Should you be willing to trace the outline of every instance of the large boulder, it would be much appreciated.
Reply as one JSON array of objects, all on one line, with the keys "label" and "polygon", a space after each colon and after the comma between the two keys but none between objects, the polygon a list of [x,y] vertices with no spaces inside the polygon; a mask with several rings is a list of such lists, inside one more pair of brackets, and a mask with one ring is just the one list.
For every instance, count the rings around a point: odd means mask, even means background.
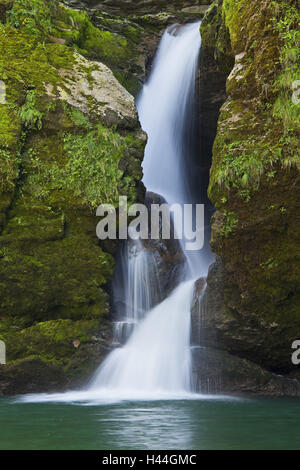
[{"label": "large boulder", "polygon": [[[63,83],[57,87],[58,91],[57,96],[53,90],[53,86],[45,86],[50,95],[55,99],[62,100],[86,114],[95,113],[107,127],[112,127],[125,128],[134,130],[138,128],[138,116],[133,96],[129,94],[116,79],[111,71],[108,67],[101,63],[89,61],[79,54],[75,54],[75,62],[72,69],[60,69],[59,74],[63,79]],[[91,71],[89,77],[86,72],[90,67]]]}]

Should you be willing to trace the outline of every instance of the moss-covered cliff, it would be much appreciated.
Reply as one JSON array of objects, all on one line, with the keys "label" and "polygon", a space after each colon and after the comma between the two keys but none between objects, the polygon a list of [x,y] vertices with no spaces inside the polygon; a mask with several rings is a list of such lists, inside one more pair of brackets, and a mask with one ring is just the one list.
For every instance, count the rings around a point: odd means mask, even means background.
[{"label": "moss-covered cliff", "polygon": [[[105,65],[85,59],[80,53],[93,57],[96,48],[77,26],[77,12],[65,8],[56,2],[40,0],[18,0],[8,2],[1,0],[0,47],[0,78],[6,86],[6,100],[0,106],[0,338],[6,342],[8,364],[0,369],[0,392],[21,391],[44,388],[46,379],[39,384],[39,375],[46,376],[56,368],[52,385],[58,387],[73,379],[86,375],[96,366],[109,343],[109,326],[106,320],[109,308],[108,284],[113,275],[114,265],[113,256],[103,251],[96,236],[96,207],[103,202],[117,204],[119,194],[127,195],[131,201],[136,201],[143,193],[141,185],[141,162],[146,139],[140,129],[133,98],[119,83]],[[21,370],[29,371],[26,362],[39,361],[35,378],[32,369],[28,386],[23,382],[19,387],[17,377]],[[107,58],[105,51],[98,51],[96,59]],[[107,47],[117,47],[108,40],[103,41]]]},{"label": "moss-covered cliff", "polygon": [[207,344],[218,347],[256,362],[274,371],[287,372],[295,370],[291,361],[292,343],[300,334],[300,256],[299,235],[300,231],[299,208],[299,130],[300,117],[299,106],[292,101],[293,83],[299,79],[299,10],[297,1],[224,0],[215,2],[202,24],[203,51],[213,58],[215,69],[228,74],[231,61],[236,60],[227,80],[227,99],[221,109],[213,152],[213,159],[210,180],[209,195],[217,210],[212,222],[212,249],[221,259],[212,269],[209,275],[207,292],[209,308],[203,320],[203,341]]}]

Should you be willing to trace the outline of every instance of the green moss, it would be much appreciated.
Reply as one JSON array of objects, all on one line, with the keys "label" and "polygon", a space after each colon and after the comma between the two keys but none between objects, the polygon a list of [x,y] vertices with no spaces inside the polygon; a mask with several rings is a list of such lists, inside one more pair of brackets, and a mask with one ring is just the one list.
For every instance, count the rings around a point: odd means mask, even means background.
[{"label": "green moss", "polygon": [[19,171],[18,160],[11,152],[6,149],[0,149],[0,193],[5,193],[13,191],[15,186],[15,182],[19,175]]},{"label": "green moss", "polygon": [[74,58],[72,50],[58,44],[46,44],[42,43],[36,44],[31,37],[15,29],[7,28],[0,31],[0,48],[6,52],[0,58],[0,73],[6,83],[7,93],[7,101],[8,107],[18,106],[24,101],[26,89],[31,88],[35,89],[38,96],[45,93],[44,83],[50,83],[54,85],[63,82],[58,72],[57,68],[71,68],[74,62]]},{"label": "green moss", "polygon": [[227,28],[228,28],[233,49],[243,50],[242,48],[244,43],[243,38],[242,30],[242,26],[245,20],[245,15],[248,15],[251,8],[249,5],[249,0],[224,0],[222,6],[222,10]]},{"label": "green moss", "polygon": [[12,8],[7,14],[7,24],[25,32],[31,35],[31,36],[44,37],[51,32],[51,10],[54,6],[54,1],[34,0],[14,0]]},{"label": "green moss", "polygon": [[[124,175],[124,170],[119,168],[120,162],[124,157],[126,152],[129,157],[131,150],[132,141],[122,137],[118,133],[99,124],[94,127],[80,111],[71,111],[71,116],[76,126],[84,127],[84,133],[61,132],[55,145],[56,159],[52,159],[52,146],[48,139],[34,143],[25,167],[29,177],[27,184],[35,188],[35,195],[42,200],[50,197],[50,192],[56,194],[63,189],[72,198],[92,208],[96,208],[100,203],[110,203],[118,206],[119,194],[128,195],[130,199],[135,200],[135,194],[131,192],[130,187],[134,174],[128,179]],[[136,161],[138,173],[136,177],[140,176],[139,162]],[[43,179],[39,176],[43,174]]]},{"label": "green moss", "polygon": [[92,25],[88,19],[81,26],[78,37],[77,42],[78,47],[83,50],[89,51],[91,56],[101,58],[105,61],[108,61],[112,63],[117,63],[121,60],[123,60],[128,56],[127,47],[127,42],[125,38],[112,33],[108,31],[102,31]]},{"label": "green moss", "polygon": [[299,14],[294,1],[271,2],[230,0],[225,0],[218,8],[228,29],[232,49],[236,59],[236,65],[227,81],[228,98],[221,110],[214,147],[209,190],[210,197],[218,209],[212,220],[212,249],[222,260],[221,278],[213,280],[215,292],[222,287],[222,307],[216,313],[218,336],[224,348],[230,348],[277,371],[287,371],[291,369],[289,344],[294,331],[299,331],[299,304],[300,256],[297,235],[300,229],[297,213],[299,180],[299,107],[292,102],[292,82],[297,79],[299,56]]},{"label": "green moss", "polygon": [[20,135],[21,129],[21,121],[19,117],[15,111],[11,109],[6,105],[0,105],[0,126],[1,130],[0,139],[0,147],[4,148],[8,148],[14,150],[16,150],[18,140]]},{"label": "green moss", "polygon": [[64,39],[68,45],[75,47],[80,53],[89,58],[98,60],[104,63],[110,67],[121,84],[132,94],[136,95],[140,88],[138,76],[143,75],[144,71],[140,65],[140,48],[141,36],[143,29],[135,23],[126,19],[120,17],[98,12],[95,12],[91,18],[86,12],[68,9],[59,5],[56,10],[53,21],[54,27],[52,34],[59,38]]},{"label": "green moss", "polygon": [[[280,165],[284,167],[299,166],[300,161],[296,143],[297,139],[296,135],[299,128],[299,107],[292,102],[292,84],[298,73],[299,33],[297,29],[299,14],[293,6],[271,3],[257,17],[256,10],[258,2],[253,1],[250,5],[245,1],[224,0],[222,7],[223,16],[230,34],[231,44],[235,54],[244,52],[239,64],[238,80],[234,74],[227,83],[227,90],[231,97],[221,111],[218,132],[214,147],[214,159],[211,174],[209,193],[215,204],[219,207],[225,191],[236,189],[244,201],[248,201],[251,193],[258,190],[261,178],[269,174]],[[248,97],[247,104],[243,100],[243,95]],[[261,51],[265,51],[262,58]]]},{"label": "green moss", "polygon": [[[102,288],[105,283],[112,277],[114,264],[112,257],[98,248],[95,236],[95,244],[91,243],[90,233],[95,230],[95,225],[85,217],[73,214],[73,223],[69,217],[69,236],[65,238],[65,233],[61,231],[63,226],[59,217],[45,223],[45,219],[32,210],[30,216],[24,215],[20,218],[16,210],[16,216],[8,223],[0,240],[0,244],[2,255],[0,259],[1,269],[0,281],[1,309],[1,314],[13,317],[19,316],[29,321],[58,318],[95,318],[108,312],[108,298]],[[87,232],[83,233],[83,223]],[[14,228],[17,224],[19,232]],[[81,227],[79,233],[77,224]]]},{"label": "green moss", "polygon": [[41,130],[42,126],[42,120],[43,114],[37,109],[36,102],[36,95],[34,90],[32,90],[27,93],[26,99],[24,104],[20,110],[20,115],[22,123],[27,129],[34,129]]},{"label": "green moss", "polygon": [[23,358],[37,356],[45,361],[63,365],[69,362],[71,358],[75,355],[77,351],[72,342],[79,341],[81,347],[87,342],[92,341],[92,336],[97,334],[99,329],[99,321],[95,320],[81,321],[61,320],[61,319],[37,323],[36,325],[17,331],[12,331],[3,335],[7,346],[7,356],[9,362]]},{"label": "green moss", "polygon": [[228,238],[232,233],[237,226],[238,224],[238,218],[234,212],[226,211],[225,209],[224,214],[224,222],[221,230],[221,234],[223,237]]},{"label": "green moss", "polygon": [[[94,210],[101,202],[117,204],[119,194],[126,194],[131,202],[136,202],[138,184],[141,178],[141,168],[145,139],[139,132],[118,131],[106,128],[92,113],[87,114],[57,98],[59,88],[67,92],[60,69],[73,70],[75,61],[76,41],[83,41],[86,55],[113,57],[116,62],[123,57],[125,63],[128,50],[127,40],[116,34],[103,32],[86,38],[82,36],[83,24],[87,22],[91,32],[98,31],[84,13],[66,9],[56,2],[16,0],[5,24],[0,26],[0,78],[6,85],[6,103],[0,106],[0,334],[7,341],[11,375],[22,367],[29,371],[31,363],[42,374],[54,365],[60,374],[64,370],[68,377],[89,371],[99,363],[99,344],[90,337],[105,328],[109,306],[108,285],[114,273],[114,258],[100,247],[96,234],[97,217]],[[67,46],[54,42],[60,33],[68,35]],[[93,66],[80,71],[91,81]],[[76,338],[82,343],[78,349],[72,344]],[[133,42],[134,34],[133,29],[130,33]]]},{"label": "green moss", "polygon": [[217,0],[212,3],[212,4],[206,13],[201,25],[202,50],[205,50],[205,56],[212,55],[218,69],[222,71],[225,74],[229,74],[233,66],[233,62],[231,46],[229,33],[223,20],[222,11]]},{"label": "green moss", "polygon": [[[96,130],[84,135],[80,135],[64,134],[64,146],[68,159],[63,177],[67,188],[74,191],[75,196],[83,197],[86,202],[96,208],[101,203],[105,202],[117,205],[119,192],[122,191],[122,173],[118,166],[119,162],[123,155],[123,142],[121,137],[116,132],[107,129],[100,124]],[[53,179],[57,180],[57,175],[53,174]]]},{"label": "green moss", "polygon": [[11,8],[13,3],[13,0],[0,0],[0,22],[1,22],[5,23],[6,19],[7,10],[8,12]]}]

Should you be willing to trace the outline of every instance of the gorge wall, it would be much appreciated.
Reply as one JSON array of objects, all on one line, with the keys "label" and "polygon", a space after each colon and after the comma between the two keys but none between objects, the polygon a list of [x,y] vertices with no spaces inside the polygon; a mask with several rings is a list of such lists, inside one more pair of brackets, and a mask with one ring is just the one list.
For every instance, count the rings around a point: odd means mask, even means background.
[{"label": "gorge wall", "polygon": [[201,321],[201,344],[222,349],[238,357],[245,358],[271,371],[296,377],[298,373],[291,360],[293,341],[300,336],[300,286],[299,263],[300,252],[299,237],[300,230],[299,203],[299,106],[292,102],[293,82],[299,78],[299,5],[297,1],[261,1],[226,0],[214,2],[201,25],[203,45],[202,54],[210,65],[201,72],[209,78],[209,73],[225,78],[227,98],[221,109],[213,152],[212,166],[210,175],[209,196],[217,210],[212,220],[211,250],[219,256],[210,270]]},{"label": "gorge wall", "polygon": [[85,13],[67,9],[56,2],[17,0],[13,2],[1,2],[0,47],[2,52],[0,62],[0,77],[6,85],[6,103],[1,104],[0,129],[0,156],[1,160],[0,181],[1,200],[0,211],[0,333],[7,346],[7,365],[0,368],[0,393],[35,391],[56,389],[78,379],[86,380],[95,368],[110,345],[109,299],[109,284],[114,272],[114,256],[116,247],[100,247],[95,231],[98,220],[95,215],[97,206],[105,202],[117,205],[119,194],[127,195],[130,201],[143,200],[144,194],[141,166],[147,136],[141,131],[133,98],[121,85],[106,65],[86,58],[92,56],[100,60],[102,46],[112,47],[111,54],[123,54],[124,44],[108,34],[98,38],[99,49],[82,33],[88,29],[97,31]]}]

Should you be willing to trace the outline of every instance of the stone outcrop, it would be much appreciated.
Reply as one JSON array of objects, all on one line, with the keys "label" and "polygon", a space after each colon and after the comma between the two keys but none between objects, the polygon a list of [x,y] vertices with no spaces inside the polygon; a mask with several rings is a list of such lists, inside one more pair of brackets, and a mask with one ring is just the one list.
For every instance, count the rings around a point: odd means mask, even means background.
[{"label": "stone outcrop", "polygon": [[203,12],[203,6],[207,7],[213,0],[153,0],[149,1],[145,0],[70,0],[64,0],[64,3],[74,7],[80,7],[82,8],[87,7],[110,12],[113,13],[126,15],[133,14],[143,15],[150,14],[155,14],[163,12],[167,12],[176,13],[180,11],[188,13],[196,13],[200,11]]},{"label": "stone outcrop", "polygon": [[[73,107],[78,109],[85,114],[94,113],[98,116],[105,125],[109,127],[115,126],[119,128],[138,129],[138,117],[133,96],[128,93],[116,79],[110,69],[106,66],[98,62],[93,62],[86,59],[78,54],[75,54],[75,62],[72,69],[60,69],[59,73],[63,80],[62,84],[57,87],[58,91],[57,97],[53,92],[53,87],[45,85],[49,92],[50,96],[66,102]],[[85,71],[88,69],[92,70],[88,77]]]},{"label": "stone outcrop", "polygon": [[197,392],[205,394],[223,394],[273,396],[281,396],[300,397],[300,382],[295,379],[273,374],[250,361],[232,355],[225,351],[209,348],[201,347],[197,347],[192,349],[193,365],[193,371],[192,375],[194,388]]},{"label": "stone outcrop", "polygon": [[[155,265],[155,271],[152,276],[157,277],[160,285],[160,300],[165,299],[178,285],[184,277],[186,266],[186,259],[181,247],[180,242],[174,238],[174,228],[170,214],[170,239],[163,239],[155,240],[151,238],[151,233],[149,233],[149,239],[143,242],[146,249],[151,251]],[[156,193],[148,192],[146,194],[145,203],[148,208],[149,214],[151,214],[151,204],[161,205],[166,203],[165,199]],[[160,215],[160,233],[162,233],[162,218]],[[149,220],[149,229],[151,226],[151,220]],[[168,222],[165,218],[165,223]]]}]

